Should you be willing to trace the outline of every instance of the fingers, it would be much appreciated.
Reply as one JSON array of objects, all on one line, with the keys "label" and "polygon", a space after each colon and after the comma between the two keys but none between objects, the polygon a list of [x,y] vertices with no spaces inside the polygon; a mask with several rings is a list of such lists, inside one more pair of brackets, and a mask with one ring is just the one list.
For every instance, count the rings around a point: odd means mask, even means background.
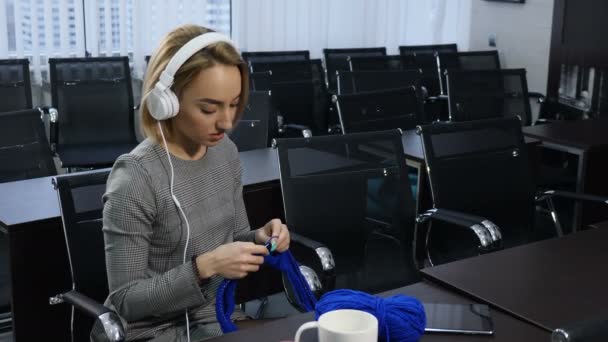
[{"label": "fingers", "polygon": [[235,245],[238,245],[238,249],[236,252],[240,254],[245,254],[252,255],[250,254],[261,255],[266,255],[268,254],[268,250],[262,245],[258,245],[254,243],[250,242],[234,242]]},{"label": "fingers", "polygon": [[250,273],[252,272],[256,272],[259,270],[260,266],[261,265],[247,264],[242,264],[240,267],[240,272]]},{"label": "fingers", "polygon": [[286,225],[282,224],[281,226],[282,226],[279,234],[277,239],[276,240],[276,250],[281,253],[286,251],[289,247],[290,241],[290,236],[289,231]]},{"label": "fingers", "polygon": [[279,236],[280,233],[283,228],[284,225],[282,223],[280,219],[274,219],[269,222],[271,234],[269,235],[274,236]]},{"label": "fingers", "polygon": [[247,254],[260,255],[264,256],[268,255],[269,251],[268,250],[265,246],[261,245],[257,245],[252,243],[246,243],[246,245],[244,248],[243,252]]},{"label": "fingers", "polygon": [[244,255],[240,261],[244,264],[261,265],[264,263],[264,257],[257,255]]}]

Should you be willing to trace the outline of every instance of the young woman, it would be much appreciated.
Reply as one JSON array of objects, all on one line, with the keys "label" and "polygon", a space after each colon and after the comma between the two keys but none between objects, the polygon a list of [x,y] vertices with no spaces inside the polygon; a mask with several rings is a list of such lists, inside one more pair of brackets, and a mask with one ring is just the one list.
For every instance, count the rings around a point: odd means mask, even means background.
[{"label": "young woman", "polygon": [[[198,37],[217,37],[221,35],[199,26],[188,25],[177,28],[166,36],[149,62],[143,88],[144,97],[141,104],[141,120],[146,139],[130,153],[122,156],[114,164],[104,197],[103,230],[105,235],[106,259],[110,293],[107,301],[126,322],[127,340],[186,341],[189,333],[192,341],[221,334],[215,313],[215,293],[222,279],[238,279],[258,270],[268,252],[263,245],[270,241],[280,253],[289,247],[290,240],[288,228],[276,218],[257,230],[250,229],[242,197],[241,170],[236,147],[225,134],[239,119],[248,99],[248,75],[246,66],[235,47],[226,37],[218,39],[196,51],[174,70],[173,78],[166,76],[167,66],[175,55],[184,55]],[[158,96],[153,90],[174,92],[176,100],[173,104],[176,116],[158,119]],[[241,320],[247,318],[238,311],[232,319]]]}]

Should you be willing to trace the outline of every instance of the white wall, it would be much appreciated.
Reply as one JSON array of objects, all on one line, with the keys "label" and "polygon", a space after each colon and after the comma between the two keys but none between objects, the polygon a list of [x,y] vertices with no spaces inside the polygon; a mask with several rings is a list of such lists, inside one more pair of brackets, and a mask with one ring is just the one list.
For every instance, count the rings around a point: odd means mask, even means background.
[{"label": "white wall", "polygon": [[526,68],[529,90],[545,93],[548,74],[549,54],[554,0],[526,0],[526,4],[516,4],[477,0],[473,0],[471,18],[469,50],[487,50],[492,49],[488,44],[488,37],[491,33],[495,33],[497,37],[497,48],[500,54],[502,68]]}]

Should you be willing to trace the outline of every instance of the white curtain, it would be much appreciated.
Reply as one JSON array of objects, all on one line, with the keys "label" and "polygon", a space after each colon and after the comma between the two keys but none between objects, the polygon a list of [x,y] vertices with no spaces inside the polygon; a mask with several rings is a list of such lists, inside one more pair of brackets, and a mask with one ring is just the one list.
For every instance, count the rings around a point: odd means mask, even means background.
[{"label": "white curtain", "polygon": [[229,34],[230,28],[230,0],[174,0],[170,2],[165,0],[135,0],[135,7],[133,17],[133,59],[135,66],[134,70],[135,76],[141,78],[145,67],[144,56],[152,54],[164,35],[177,26],[185,24],[195,24],[207,27]]},{"label": "white curtain", "polygon": [[[145,56],[151,55],[164,35],[175,27],[185,24],[196,24],[206,26],[229,34],[230,26],[230,0],[175,0],[171,1],[161,0],[86,0],[92,3],[87,8],[92,11],[99,11],[87,17],[100,18],[103,22],[87,23],[87,32],[91,31],[87,43],[93,56],[102,55],[116,55],[118,50],[122,56],[130,53],[134,77],[141,79],[145,70]],[[101,12],[101,7],[113,9]]]},{"label": "white curtain", "polygon": [[462,51],[468,50],[471,8],[471,0],[306,0],[232,0],[232,35],[243,51],[304,50],[309,50],[313,58],[321,58],[323,48],[371,47],[384,46],[389,54],[397,54],[399,45],[457,43]]},{"label": "white curtain", "polygon": [[134,78],[142,78],[145,68],[145,56],[151,54],[160,40],[169,30],[181,24],[190,23],[207,26],[228,33],[232,21],[232,36],[243,51],[286,50],[309,50],[314,58],[321,57],[323,48],[368,47],[385,46],[389,54],[396,54],[399,45],[417,44],[458,43],[461,50],[467,50],[470,31],[471,0],[232,0],[232,19],[229,0],[67,0],[0,0],[0,52],[0,58],[31,58],[32,82],[37,85],[48,78],[48,57],[85,56],[85,38],[87,56],[130,55],[133,66]]}]

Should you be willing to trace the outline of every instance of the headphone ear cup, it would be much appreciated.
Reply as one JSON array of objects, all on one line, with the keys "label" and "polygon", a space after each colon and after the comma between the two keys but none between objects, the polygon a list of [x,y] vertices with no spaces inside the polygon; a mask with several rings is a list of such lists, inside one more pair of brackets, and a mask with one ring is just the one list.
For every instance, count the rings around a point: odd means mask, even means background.
[{"label": "headphone ear cup", "polygon": [[149,111],[152,117],[157,120],[160,121],[167,119],[170,109],[169,105],[170,105],[169,101],[165,99],[165,92],[156,88],[154,88],[147,97],[146,102]]},{"label": "headphone ear cup", "polygon": [[170,109],[167,119],[170,118],[177,116],[179,112],[179,101],[176,95],[172,90],[168,89],[164,93],[166,96],[166,101],[168,102]]}]

